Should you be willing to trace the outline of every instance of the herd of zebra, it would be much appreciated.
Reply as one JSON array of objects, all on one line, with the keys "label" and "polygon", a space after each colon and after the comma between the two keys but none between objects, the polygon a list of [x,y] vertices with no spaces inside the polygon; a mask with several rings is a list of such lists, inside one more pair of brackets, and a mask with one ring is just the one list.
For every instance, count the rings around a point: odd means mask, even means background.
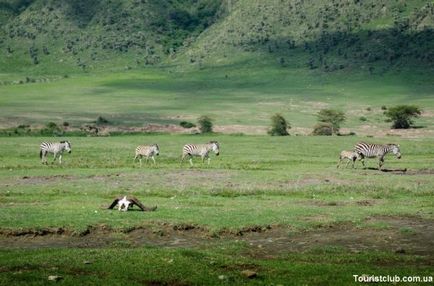
[{"label": "herd of zebra", "polygon": [[[215,153],[218,157],[220,152],[220,144],[216,141],[211,141],[205,144],[188,144],[184,145],[182,152],[181,164],[188,156],[191,167],[193,166],[192,157],[196,156],[201,158],[203,163],[207,159],[208,166],[210,163],[210,159],[209,155],[211,151]],[[62,162],[62,154],[65,152],[71,153],[72,149],[70,141],[62,141],[58,142],[45,142],[41,143],[40,148],[40,157],[43,164],[47,164],[47,154],[50,153],[54,155],[53,164],[58,157],[59,163],[60,165]],[[136,148],[135,153],[134,162],[139,158],[140,166],[142,166],[142,158],[145,157],[147,163],[149,159],[152,159],[153,163],[156,164],[155,157],[160,154],[160,150],[158,144],[153,144],[151,145],[141,145]]]},{"label": "herd of zebra", "polygon": [[[379,160],[379,169],[381,169],[384,163],[384,158],[386,154],[391,153],[395,155],[399,160],[401,157],[400,149],[398,144],[372,144],[361,142],[356,144],[353,151],[341,151],[337,167],[338,169],[343,160],[347,160],[346,168],[351,161],[353,169],[356,160],[360,160],[365,168],[365,158],[373,158],[377,157]],[[182,151],[181,164],[188,156],[191,167],[193,166],[192,157],[196,156],[201,158],[203,163],[207,159],[208,166],[210,163],[210,159],[209,154],[212,150],[218,157],[220,150],[220,144],[216,141],[211,141],[205,144],[185,144]],[[53,163],[58,158],[60,165],[62,162],[62,154],[65,152],[71,153],[72,149],[70,141],[62,141],[60,142],[43,142],[40,146],[40,157],[43,164],[47,164],[47,153],[53,153],[54,157]],[[134,162],[139,158],[140,166],[142,166],[142,158],[145,157],[147,163],[150,157],[155,165],[156,162],[154,157],[160,155],[160,150],[158,144],[154,144],[150,145],[141,145],[136,148],[135,153]]]}]

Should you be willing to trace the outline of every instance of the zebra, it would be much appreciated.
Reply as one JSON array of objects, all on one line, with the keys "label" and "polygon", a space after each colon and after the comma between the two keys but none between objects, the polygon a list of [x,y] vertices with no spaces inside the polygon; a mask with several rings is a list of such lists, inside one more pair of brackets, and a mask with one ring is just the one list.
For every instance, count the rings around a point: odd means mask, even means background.
[{"label": "zebra", "polygon": [[49,164],[47,163],[47,159],[46,157],[48,153],[53,153],[54,155],[53,164],[56,160],[58,156],[59,160],[59,164],[62,164],[62,155],[64,151],[71,153],[72,149],[71,144],[69,141],[62,141],[58,142],[45,142],[41,143],[40,148],[40,158],[42,162],[42,164]]},{"label": "zebra", "polygon": [[357,159],[360,159],[360,157],[358,153],[354,151],[347,151],[343,150],[345,151],[341,151],[337,167],[338,169],[340,166],[340,165],[344,159],[347,159],[347,163],[345,167],[347,168],[349,163],[352,161],[352,168],[354,168],[354,165]]},{"label": "zebra", "polygon": [[189,157],[189,161],[191,166],[193,166],[192,157],[195,156],[199,156],[202,158],[202,162],[203,164],[206,157],[209,165],[210,163],[209,153],[212,151],[217,155],[215,156],[219,156],[219,149],[220,147],[218,142],[216,141],[211,141],[205,144],[188,144],[184,145],[182,154],[181,163],[182,164],[184,160],[188,155]]},{"label": "zebra", "polygon": [[355,145],[355,151],[359,156],[359,160],[361,160],[364,167],[365,167],[364,158],[373,158],[378,157],[379,161],[379,171],[384,163],[384,159],[385,155],[389,153],[393,153],[399,160],[401,157],[400,149],[398,144],[383,144],[385,145],[377,144],[373,144],[362,142],[360,142]]},{"label": "zebra", "polygon": [[134,163],[138,157],[140,162],[140,168],[142,165],[142,157],[144,156],[146,157],[146,161],[147,163],[149,158],[151,158],[153,161],[154,165],[156,164],[154,156],[157,155],[158,157],[159,153],[159,147],[157,144],[154,144],[150,145],[141,145],[136,148],[135,152]]}]

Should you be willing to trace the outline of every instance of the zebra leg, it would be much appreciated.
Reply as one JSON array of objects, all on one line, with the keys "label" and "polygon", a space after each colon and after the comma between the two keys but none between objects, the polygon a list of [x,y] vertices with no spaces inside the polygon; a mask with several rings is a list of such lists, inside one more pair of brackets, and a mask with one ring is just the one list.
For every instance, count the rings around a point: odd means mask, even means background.
[{"label": "zebra leg", "polygon": [[350,162],[350,160],[348,158],[345,168],[348,168],[348,166]]},{"label": "zebra leg", "polygon": [[340,166],[340,164],[342,160],[342,158],[340,157],[336,167],[337,168],[341,167]]},{"label": "zebra leg", "polygon": [[379,169],[380,171],[384,163],[384,157],[381,157],[379,160]]},{"label": "zebra leg", "polygon": [[59,164],[62,164],[62,155],[59,155]]},{"label": "zebra leg", "polygon": [[142,167],[142,156],[140,156],[139,159],[140,167]]},{"label": "zebra leg", "polygon": [[151,158],[153,161],[154,166],[156,163],[154,156],[152,156]]},{"label": "zebra leg", "polygon": [[353,170],[355,167],[355,163],[357,158],[352,158],[352,166]]},{"label": "zebra leg", "polygon": [[42,153],[41,160],[42,164],[47,164],[47,160],[46,155],[47,155],[45,151],[41,151]]},{"label": "zebra leg", "polygon": [[190,156],[189,160],[191,167],[193,167],[192,156]]},{"label": "zebra leg", "polygon": [[57,153],[54,153],[54,157],[52,163],[53,165],[56,160],[57,158]]},{"label": "zebra leg", "polygon": [[208,156],[207,161],[208,167],[210,164],[210,156],[209,158]]}]

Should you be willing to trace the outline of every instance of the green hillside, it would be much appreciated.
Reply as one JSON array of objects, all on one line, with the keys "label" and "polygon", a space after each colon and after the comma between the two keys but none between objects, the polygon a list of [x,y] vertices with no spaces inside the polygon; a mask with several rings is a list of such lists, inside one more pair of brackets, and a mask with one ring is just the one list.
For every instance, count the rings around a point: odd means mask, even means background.
[{"label": "green hillside", "polygon": [[432,73],[434,64],[434,1],[412,0],[349,1],[339,0],[328,1],[272,0],[268,1],[248,0],[81,0],[74,1],[34,0],[3,0],[0,4],[0,72],[49,73],[74,72],[113,68],[131,68],[165,64],[176,64],[183,68],[221,65],[254,60],[261,60],[285,67],[301,67],[328,72],[363,69],[372,73],[383,73],[390,70],[400,70],[412,66]]}]

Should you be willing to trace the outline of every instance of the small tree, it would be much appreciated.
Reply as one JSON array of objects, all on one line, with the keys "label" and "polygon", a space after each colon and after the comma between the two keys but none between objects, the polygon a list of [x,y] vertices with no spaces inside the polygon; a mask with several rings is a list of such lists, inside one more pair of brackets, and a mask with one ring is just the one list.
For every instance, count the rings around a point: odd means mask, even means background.
[{"label": "small tree", "polygon": [[203,133],[212,133],[213,131],[213,125],[212,120],[210,117],[206,116],[202,116],[198,118],[198,123],[200,132]]},{"label": "small tree", "polygon": [[320,122],[327,123],[331,124],[332,129],[332,133],[336,133],[339,131],[341,123],[345,122],[345,115],[342,111],[331,109],[323,109],[319,111],[317,115],[319,123]]},{"label": "small tree", "polygon": [[271,128],[268,133],[272,136],[285,136],[290,134],[287,131],[288,127],[290,130],[291,126],[290,125],[282,115],[277,113],[271,117],[272,125],[271,123]]},{"label": "small tree", "polygon": [[314,131],[313,129],[312,135],[331,136],[333,133],[333,127],[331,123],[324,122],[320,122],[314,126]]},{"label": "small tree", "polygon": [[405,129],[410,128],[413,124],[412,118],[418,118],[422,111],[419,107],[411,105],[400,105],[398,106],[392,107],[390,108],[386,111],[384,113],[393,123],[391,127],[395,129]]}]

